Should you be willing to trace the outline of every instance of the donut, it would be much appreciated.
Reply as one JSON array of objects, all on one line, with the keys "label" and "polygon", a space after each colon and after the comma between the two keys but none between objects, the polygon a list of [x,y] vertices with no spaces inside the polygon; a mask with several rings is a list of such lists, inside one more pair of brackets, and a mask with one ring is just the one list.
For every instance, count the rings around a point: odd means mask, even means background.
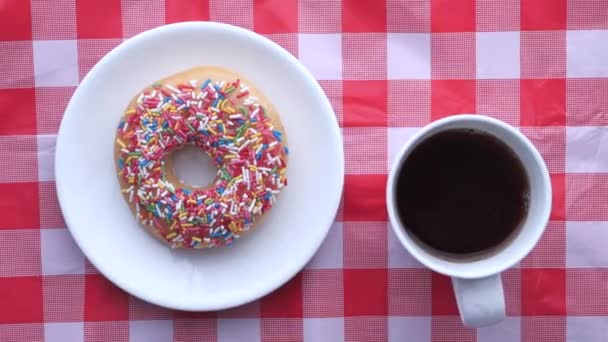
[{"label": "donut", "polygon": [[[121,191],[138,221],[159,240],[173,248],[210,248],[228,245],[251,230],[277,201],[277,196],[287,184],[286,173],[289,152],[283,127],[278,114],[266,97],[249,82],[233,71],[215,67],[197,67],[165,78],[144,89],[131,100],[118,124],[115,142],[115,159]],[[171,157],[173,152],[189,145],[202,149],[218,169],[214,181],[206,186],[194,186],[183,182],[176,176]]]}]

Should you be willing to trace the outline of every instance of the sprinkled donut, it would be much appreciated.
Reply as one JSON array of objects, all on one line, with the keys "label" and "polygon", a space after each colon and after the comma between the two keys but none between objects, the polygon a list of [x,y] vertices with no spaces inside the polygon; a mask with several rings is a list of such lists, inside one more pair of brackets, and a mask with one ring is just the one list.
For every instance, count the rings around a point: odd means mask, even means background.
[{"label": "sprinkled donut", "polygon": [[[137,218],[149,232],[173,248],[209,248],[227,245],[249,231],[276,202],[277,196],[288,182],[285,177],[288,158],[285,135],[278,115],[268,100],[250,84],[231,71],[213,67],[197,67],[169,77],[145,89],[131,101],[119,123],[115,143],[115,156],[121,190]],[[183,183],[176,176],[169,157],[172,152],[187,145],[193,145],[205,151],[218,169],[213,183],[205,187],[197,187]]]}]

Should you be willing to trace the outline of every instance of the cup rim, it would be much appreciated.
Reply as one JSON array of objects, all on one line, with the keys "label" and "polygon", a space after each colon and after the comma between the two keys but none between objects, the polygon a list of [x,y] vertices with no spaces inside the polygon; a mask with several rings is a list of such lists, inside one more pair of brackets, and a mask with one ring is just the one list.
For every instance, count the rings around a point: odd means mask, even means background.
[{"label": "cup rim", "polygon": [[[425,126],[417,132],[404,144],[395,157],[394,163],[390,166],[386,192],[386,202],[391,228],[405,249],[419,262],[434,271],[449,276],[467,279],[473,279],[487,277],[501,272],[513,266],[523,259],[537,244],[543,234],[550,216],[552,205],[552,191],[549,173],[544,160],[536,148],[517,128],[497,119],[477,114],[459,114],[437,120]],[[458,121],[472,121],[493,125],[514,135],[519,141],[525,145],[525,149],[531,154],[541,175],[541,183],[539,187],[544,193],[545,200],[538,210],[542,211],[538,214],[543,225],[534,231],[531,237],[525,241],[518,254],[511,259],[498,263],[493,267],[475,267],[476,261],[467,262],[463,261],[454,262],[439,258],[422,249],[412,238],[407,236],[396,210],[394,198],[397,173],[403,165],[406,155],[428,132],[436,130]],[[456,264],[460,265],[467,264],[472,266],[466,272],[454,270]],[[503,251],[482,260],[491,260],[502,254]],[[442,263],[433,262],[432,258],[441,259]]]}]

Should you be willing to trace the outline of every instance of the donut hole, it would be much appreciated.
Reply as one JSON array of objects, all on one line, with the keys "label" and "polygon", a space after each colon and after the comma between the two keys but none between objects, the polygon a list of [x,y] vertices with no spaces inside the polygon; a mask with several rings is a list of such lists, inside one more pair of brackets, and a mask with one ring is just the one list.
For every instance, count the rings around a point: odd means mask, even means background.
[{"label": "donut hole", "polygon": [[217,169],[211,159],[203,150],[192,145],[186,145],[181,148],[174,151],[169,155],[169,163],[177,180],[187,187],[192,187],[203,188],[211,186],[214,182],[216,177]]}]

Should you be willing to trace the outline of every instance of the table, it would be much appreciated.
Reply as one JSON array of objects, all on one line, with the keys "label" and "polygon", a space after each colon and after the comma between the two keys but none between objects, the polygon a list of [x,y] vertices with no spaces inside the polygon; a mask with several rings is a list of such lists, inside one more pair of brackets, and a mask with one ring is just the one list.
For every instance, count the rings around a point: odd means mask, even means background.
[{"label": "table", "polygon": [[[0,218],[0,341],[134,341],[434,341],[586,341],[608,341],[608,123],[608,2],[604,0],[353,0],[132,0],[8,0],[0,2]],[[306,65],[325,90],[335,110],[344,138],[346,169],[343,203],[326,242],[307,268],[277,292],[243,307],[215,313],[185,313],[158,308],[132,297],[113,286],[89,264],[74,243],[61,216],[55,192],[53,168],[54,145],[62,114],[79,81],[104,54],[136,33],[167,23],[190,20],[210,20],[228,23],[255,30],[283,46]],[[461,326],[449,279],[423,268],[406,253],[389,230],[384,200],[387,170],[397,150],[420,127],[443,116],[464,112],[486,114],[516,126],[538,147],[550,170],[554,193],[552,218],[538,247],[516,267],[504,273],[508,318],[497,326],[476,330]]]}]

